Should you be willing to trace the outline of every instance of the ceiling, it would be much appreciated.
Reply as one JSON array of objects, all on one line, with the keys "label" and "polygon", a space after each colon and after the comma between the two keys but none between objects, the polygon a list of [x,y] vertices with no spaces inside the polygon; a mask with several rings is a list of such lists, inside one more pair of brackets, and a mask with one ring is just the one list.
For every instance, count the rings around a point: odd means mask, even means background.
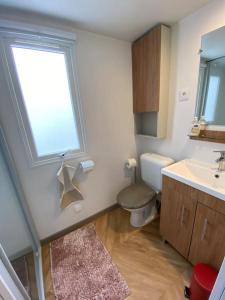
[{"label": "ceiling", "polygon": [[75,24],[79,28],[113,37],[130,41],[134,40],[150,28],[159,23],[163,23],[171,25],[192,12],[211,1],[209,0],[0,0],[0,13],[3,7],[41,14],[66,20]]}]

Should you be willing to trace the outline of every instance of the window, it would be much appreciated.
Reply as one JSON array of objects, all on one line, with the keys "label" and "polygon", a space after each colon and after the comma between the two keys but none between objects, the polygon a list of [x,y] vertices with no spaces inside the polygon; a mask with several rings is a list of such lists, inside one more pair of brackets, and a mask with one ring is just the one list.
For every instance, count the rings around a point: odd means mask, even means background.
[{"label": "window", "polygon": [[17,109],[17,113],[24,137],[25,145],[31,160],[34,165],[59,159],[59,155],[65,152],[74,157],[84,154],[85,148],[78,89],[75,73],[74,62],[75,57],[74,50],[74,41],[65,39],[54,38],[45,36],[17,33],[15,34],[3,32],[1,37],[3,41],[3,46],[5,54],[5,60],[6,72],[9,76],[10,89]]},{"label": "window", "polygon": [[220,84],[220,80],[219,76],[210,75],[209,80],[207,95],[204,113],[205,119],[208,121],[206,122],[211,122],[211,123],[215,121],[215,115],[218,98],[219,88]]}]

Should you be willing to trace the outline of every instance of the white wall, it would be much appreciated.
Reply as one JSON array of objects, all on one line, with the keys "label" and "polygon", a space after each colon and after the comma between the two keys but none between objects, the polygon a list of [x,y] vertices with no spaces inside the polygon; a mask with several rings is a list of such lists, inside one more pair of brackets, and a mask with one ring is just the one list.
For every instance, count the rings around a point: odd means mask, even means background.
[{"label": "white wall", "polygon": [[[88,154],[96,163],[96,169],[82,180],[80,187],[85,199],[83,203],[83,209],[80,213],[76,214],[73,209],[67,209],[62,212],[59,207],[59,196],[57,187],[56,174],[60,164],[56,163],[33,168],[29,167],[25,151],[18,128],[2,72],[0,72],[0,116],[7,135],[8,142],[13,153],[24,190],[39,235],[42,239],[116,203],[116,196],[120,189],[129,184],[130,180],[124,173],[124,163],[126,158],[136,155],[136,150],[132,109],[132,79],[130,43],[82,31],[76,30],[77,38],[78,74],[82,101],[84,110],[88,149]],[[44,25],[41,21],[37,20],[40,24]]]},{"label": "white wall", "polygon": [[[159,153],[170,156],[178,160],[188,157],[191,157],[205,161],[212,162],[218,155],[211,152],[215,149],[225,149],[224,145],[212,143],[195,141],[189,140],[188,136],[194,114],[198,75],[199,63],[199,57],[198,53],[201,43],[201,36],[206,33],[225,25],[225,0],[218,0],[212,2],[191,15],[185,18],[172,27],[172,54],[171,63],[169,108],[168,129],[168,137],[163,140],[152,140],[140,137],[137,138],[138,152],[141,153],[151,151],[159,152]],[[178,91],[183,88],[189,88],[191,94],[189,102],[178,102]],[[225,111],[224,116],[225,119]]]},{"label": "white wall", "polygon": [[[55,177],[59,164],[47,165],[33,169],[29,167],[11,104],[7,93],[6,84],[0,71],[0,87],[1,93],[0,114],[17,166],[29,205],[40,237],[44,238],[101,210],[115,203],[116,195],[121,188],[129,183],[129,178],[125,177],[123,167],[124,161],[127,157],[135,155],[135,146],[132,107],[132,77],[130,44],[125,42],[77,30],[78,46],[78,73],[84,110],[89,154],[96,162],[96,169],[81,182],[81,189],[85,197],[81,213],[77,214],[71,209],[60,212],[59,205],[56,179]],[[212,149],[224,149],[224,145],[192,141],[187,138],[193,116],[195,107],[199,61],[198,51],[201,43],[201,35],[219,27],[225,25],[225,1],[218,0],[209,4],[195,13],[181,21],[172,27],[172,50],[168,129],[168,137],[164,140],[151,140],[143,138],[137,138],[138,152],[155,151],[179,159],[191,157],[208,161],[213,161],[216,155],[212,153]],[[191,96],[189,101],[180,103],[177,98],[179,89],[186,87],[190,88]],[[34,20],[33,16],[28,16],[24,19]],[[37,23],[45,25],[42,21],[36,18]]]}]

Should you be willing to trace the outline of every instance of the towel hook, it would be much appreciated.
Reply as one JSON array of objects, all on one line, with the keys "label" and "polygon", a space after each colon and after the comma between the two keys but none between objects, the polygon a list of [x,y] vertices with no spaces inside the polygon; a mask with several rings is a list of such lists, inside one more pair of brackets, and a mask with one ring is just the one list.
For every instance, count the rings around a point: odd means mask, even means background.
[{"label": "towel hook", "polygon": [[[72,150],[67,150],[69,151],[63,152],[60,154],[59,153],[59,157],[60,157],[62,161],[61,162],[61,169],[64,165],[65,160],[67,153],[68,155],[71,151]],[[67,166],[74,169],[75,171],[77,168],[68,164],[67,165]]]},{"label": "towel hook", "polygon": [[61,157],[61,168],[62,168],[64,164],[64,160],[67,153],[68,152],[64,152],[60,154],[59,155],[60,159]]}]

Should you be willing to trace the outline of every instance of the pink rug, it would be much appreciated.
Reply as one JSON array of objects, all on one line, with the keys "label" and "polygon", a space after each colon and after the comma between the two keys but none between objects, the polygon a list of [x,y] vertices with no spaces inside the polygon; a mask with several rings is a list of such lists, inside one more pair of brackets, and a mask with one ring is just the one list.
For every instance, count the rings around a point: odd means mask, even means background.
[{"label": "pink rug", "polygon": [[61,300],[121,300],[127,297],[130,293],[129,289],[126,282],[121,275],[108,252],[97,235],[93,223],[66,235],[56,240],[51,243],[51,252],[52,276],[55,295],[56,299]]}]

